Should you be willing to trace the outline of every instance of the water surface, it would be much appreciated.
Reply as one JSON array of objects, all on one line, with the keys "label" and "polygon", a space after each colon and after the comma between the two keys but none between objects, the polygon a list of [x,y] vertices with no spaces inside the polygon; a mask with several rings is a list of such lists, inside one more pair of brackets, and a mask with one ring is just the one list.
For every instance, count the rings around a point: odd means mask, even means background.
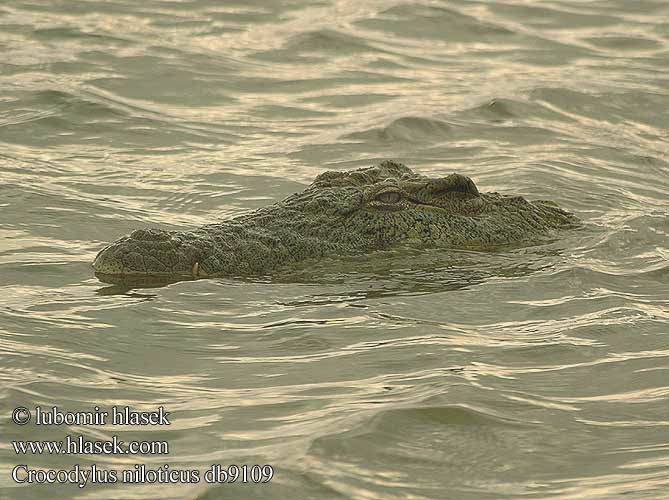
[{"label": "water surface", "polygon": [[[553,1],[285,1],[261,2],[77,0],[42,2],[18,0],[0,5],[0,430],[0,497],[11,499],[71,498],[552,499],[666,498],[669,490],[669,241],[669,7],[664,0]],[[324,261],[269,280],[200,280],[151,289],[112,290],[93,277],[90,262],[103,245],[139,227],[188,228],[245,213],[303,188],[319,172],[373,165],[384,158],[400,161],[429,176],[457,171],[473,178],[481,190],[553,200],[585,220],[586,228],[544,245],[491,252],[445,251],[399,252]],[[212,464],[272,464],[276,470],[268,485],[163,485],[18,486],[11,478],[12,467],[25,462],[37,468],[162,466],[205,471]],[[173,424],[167,428],[14,425],[9,416],[17,406],[89,410],[96,405],[170,410]],[[16,456],[11,439],[62,439],[67,433],[92,439],[169,440],[170,456]]]}]

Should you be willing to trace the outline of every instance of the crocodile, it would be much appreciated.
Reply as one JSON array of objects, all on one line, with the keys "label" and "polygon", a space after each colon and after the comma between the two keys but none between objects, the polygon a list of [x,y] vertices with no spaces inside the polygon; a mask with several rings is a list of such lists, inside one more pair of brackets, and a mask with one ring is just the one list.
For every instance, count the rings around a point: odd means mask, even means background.
[{"label": "crocodile", "polygon": [[102,282],[117,284],[168,282],[190,279],[217,277],[267,276],[274,270],[305,260],[333,256],[357,255],[402,246],[490,249],[509,244],[528,244],[551,238],[561,229],[577,226],[579,222],[575,216],[549,201],[527,201],[524,197],[480,192],[469,177],[455,173],[441,177],[428,177],[417,173],[399,162],[385,161],[377,165],[350,171],[329,171],[322,173],[304,190],[273,204],[228,220],[185,231],[171,231],[159,229],[138,229],[103,248],[92,263],[96,275]]}]

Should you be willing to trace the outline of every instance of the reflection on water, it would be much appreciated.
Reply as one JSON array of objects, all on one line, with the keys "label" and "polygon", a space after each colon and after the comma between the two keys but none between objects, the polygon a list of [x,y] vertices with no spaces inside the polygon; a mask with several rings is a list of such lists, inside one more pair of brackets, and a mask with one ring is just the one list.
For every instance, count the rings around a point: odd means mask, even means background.
[{"label": "reflection on water", "polygon": [[[592,2],[438,1],[215,2],[211,0],[19,2],[0,5],[0,277],[0,427],[0,498],[88,498],[547,498],[556,499],[661,498],[669,486],[666,417],[668,209],[669,8],[664,0]],[[263,278],[185,281],[158,288],[127,289],[105,286],[93,277],[90,262],[103,245],[141,226],[184,229],[243,214],[296,192],[322,171],[367,166],[386,158],[401,161],[427,176],[457,171],[473,178],[482,190],[555,201],[584,220],[587,227],[544,245],[487,252],[422,250],[309,262]],[[23,460],[35,467],[66,469],[76,464],[121,469],[135,465],[205,470],[213,464],[273,464],[276,474],[269,485],[135,484],[19,487],[11,478],[11,469]],[[147,411],[163,405],[173,416],[169,429],[15,426],[8,417],[14,408],[40,406],[74,411],[127,405]],[[11,439],[63,439],[67,433],[93,439],[167,439],[170,456],[16,456]]]}]

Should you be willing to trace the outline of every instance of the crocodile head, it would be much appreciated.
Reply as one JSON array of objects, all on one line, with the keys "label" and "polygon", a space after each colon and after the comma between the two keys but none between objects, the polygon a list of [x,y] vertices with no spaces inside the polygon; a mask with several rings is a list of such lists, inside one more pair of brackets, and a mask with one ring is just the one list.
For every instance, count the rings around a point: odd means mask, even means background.
[{"label": "crocodile head", "polygon": [[437,178],[425,177],[400,164],[387,161],[376,166],[347,172],[326,172],[318,176],[308,188],[277,203],[231,220],[181,232],[152,229],[139,229],[104,248],[92,263],[96,274],[103,281],[113,283],[137,283],[219,276],[263,275],[281,266],[307,259],[327,256],[362,254],[399,245],[487,249],[504,244],[537,241],[550,235],[558,229],[574,225],[578,219],[549,202],[529,202],[518,196],[506,196],[495,193],[480,193],[471,179],[457,173]]}]

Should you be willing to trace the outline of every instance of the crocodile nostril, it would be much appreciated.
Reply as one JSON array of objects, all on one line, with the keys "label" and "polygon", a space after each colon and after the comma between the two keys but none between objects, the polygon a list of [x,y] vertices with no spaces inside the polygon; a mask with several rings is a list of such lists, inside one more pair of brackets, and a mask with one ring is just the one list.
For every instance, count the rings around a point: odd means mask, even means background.
[{"label": "crocodile nostril", "polygon": [[134,231],[130,234],[130,238],[139,241],[164,241],[170,239],[170,233],[166,231],[155,229],[139,229]]}]

